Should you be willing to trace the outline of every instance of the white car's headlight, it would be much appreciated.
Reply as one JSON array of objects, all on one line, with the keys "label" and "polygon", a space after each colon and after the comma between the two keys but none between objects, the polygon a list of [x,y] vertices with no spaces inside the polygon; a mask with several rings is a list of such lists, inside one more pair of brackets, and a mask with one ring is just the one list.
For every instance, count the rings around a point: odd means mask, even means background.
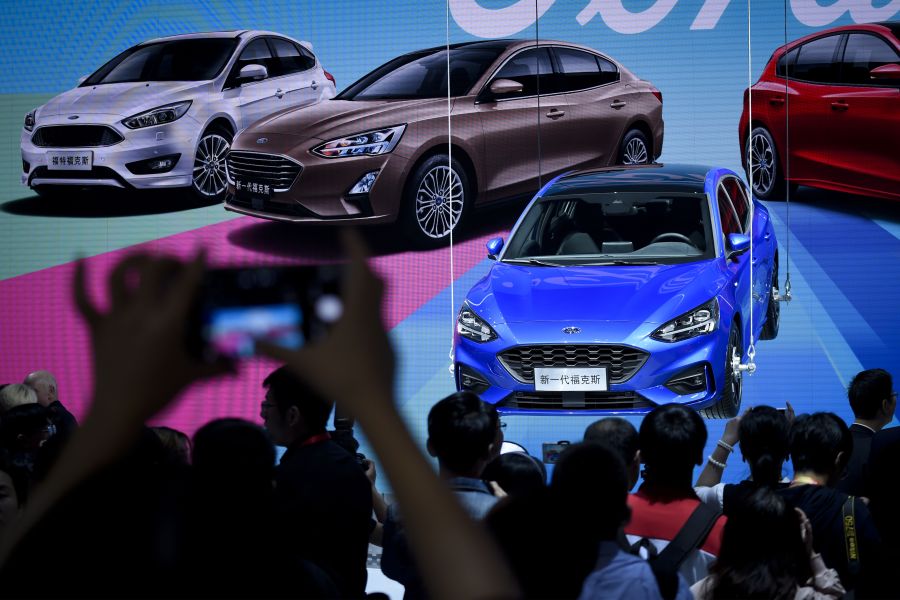
[{"label": "white car's headlight", "polygon": [[24,122],[24,126],[25,130],[29,131],[33,131],[36,121],[36,110],[35,110],[28,113],[25,117]]},{"label": "white car's headlight", "polygon": [[130,129],[135,129],[170,123],[182,117],[188,110],[193,101],[189,100],[155,108],[127,118],[121,122]]},{"label": "white car's headlight", "polygon": [[367,155],[379,155],[391,152],[399,142],[406,127],[406,124],[364,132],[328,141],[314,148],[313,153],[324,158],[337,158]]},{"label": "white car's headlight", "polygon": [[665,342],[676,342],[710,333],[716,329],[719,318],[719,308],[717,298],[713,299],[665,324],[654,332],[651,336],[654,339]]},{"label": "white car's headlight", "polygon": [[481,318],[470,308],[464,304],[459,313],[457,321],[457,331],[461,336],[473,341],[480,343],[492,341],[498,337],[495,331],[491,328],[489,324]]}]

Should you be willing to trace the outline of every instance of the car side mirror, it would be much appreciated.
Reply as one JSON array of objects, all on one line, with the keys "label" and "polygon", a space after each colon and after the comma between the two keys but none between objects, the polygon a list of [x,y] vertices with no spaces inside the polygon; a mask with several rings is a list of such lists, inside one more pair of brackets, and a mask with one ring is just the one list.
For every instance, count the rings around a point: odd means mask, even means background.
[{"label": "car side mirror", "polygon": [[488,258],[492,260],[496,260],[498,256],[504,245],[504,241],[502,237],[498,237],[490,240],[486,243],[486,247],[488,252]]},{"label": "car side mirror", "polygon": [[869,73],[871,79],[882,81],[891,81],[900,82],[900,63],[890,63],[892,64],[887,64],[871,69]]},{"label": "car side mirror", "polygon": [[239,71],[238,82],[256,81],[266,79],[268,76],[268,72],[265,66],[258,64],[250,64],[245,66]]},{"label": "car side mirror", "polygon": [[751,237],[747,234],[738,234],[734,233],[728,235],[728,250],[727,255],[728,259],[738,256],[748,251],[751,245]]},{"label": "car side mirror", "polygon": [[502,79],[497,79],[492,82],[489,87],[490,92],[495,96],[517,93],[521,93],[524,89],[524,85],[517,81],[509,79]]}]

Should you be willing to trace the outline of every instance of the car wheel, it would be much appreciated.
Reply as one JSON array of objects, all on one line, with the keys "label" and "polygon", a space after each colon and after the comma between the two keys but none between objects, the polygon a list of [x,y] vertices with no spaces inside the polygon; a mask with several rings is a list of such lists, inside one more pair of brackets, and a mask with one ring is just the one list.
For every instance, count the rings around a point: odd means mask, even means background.
[{"label": "car wheel", "polygon": [[741,332],[736,322],[731,325],[725,359],[725,374],[722,392],[717,403],[707,408],[700,410],[701,415],[707,418],[719,419],[736,417],[739,411],[742,397],[742,377],[737,368],[741,361],[743,351],[741,341]]},{"label": "car wheel", "polygon": [[456,159],[448,160],[448,155],[440,154],[426,159],[414,172],[408,183],[402,210],[401,221],[406,234],[416,245],[426,247],[436,247],[449,242],[451,231],[458,231],[471,205],[469,180],[466,171]]},{"label": "car wheel", "polygon": [[753,193],[756,197],[767,200],[776,200],[784,198],[785,182],[776,147],[773,138],[767,129],[763,127],[757,127],[752,130],[746,154],[747,163],[745,169],[747,180],[751,182]]},{"label": "car wheel", "polygon": [[760,333],[760,340],[771,340],[776,338],[778,334],[780,325],[780,302],[775,298],[778,294],[778,273],[776,268],[773,272],[772,281],[766,314],[766,320]]},{"label": "car wheel", "polygon": [[619,157],[619,163],[624,165],[643,164],[649,164],[650,160],[649,144],[644,133],[636,129],[632,129],[623,137],[620,148]]},{"label": "car wheel", "polygon": [[192,189],[197,196],[205,200],[223,201],[227,188],[226,157],[234,136],[227,129],[220,127],[211,127],[199,139],[196,151],[192,176]]}]

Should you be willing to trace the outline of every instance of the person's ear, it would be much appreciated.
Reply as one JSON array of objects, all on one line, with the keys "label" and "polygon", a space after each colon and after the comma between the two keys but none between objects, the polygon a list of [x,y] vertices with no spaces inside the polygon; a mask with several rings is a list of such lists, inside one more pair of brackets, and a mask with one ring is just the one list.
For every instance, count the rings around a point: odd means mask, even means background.
[{"label": "person's ear", "polygon": [[430,438],[429,437],[426,443],[426,448],[429,455],[429,456],[433,457],[437,457],[433,444]]},{"label": "person's ear", "polygon": [[843,451],[839,451],[835,459],[835,472],[840,474],[844,469],[847,465],[849,461],[849,456]]},{"label": "person's ear", "polygon": [[301,417],[300,412],[297,406],[290,406],[286,414],[286,420],[287,424],[291,427],[296,427],[300,423]]},{"label": "person's ear", "polygon": [[57,394],[57,390],[55,385],[50,384],[49,387],[48,396],[51,402],[55,401],[58,399]]}]

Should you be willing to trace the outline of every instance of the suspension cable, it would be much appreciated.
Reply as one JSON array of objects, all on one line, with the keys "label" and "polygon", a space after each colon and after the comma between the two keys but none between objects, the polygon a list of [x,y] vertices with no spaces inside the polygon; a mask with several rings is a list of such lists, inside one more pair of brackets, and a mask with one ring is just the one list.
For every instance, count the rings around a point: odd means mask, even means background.
[{"label": "suspension cable", "polygon": [[[453,220],[454,192],[454,182],[452,160],[451,83],[450,58],[450,0],[446,1],[446,39],[447,87],[447,106],[448,158],[447,184],[449,193],[447,197],[450,229],[449,236],[450,297],[451,323],[455,328],[456,317],[455,294],[454,242],[454,230],[456,224]],[[453,328],[451,328],[450,344],[451,348],[451,361],[453,352]],[[462,217],[462,206],[459,213]]]},{"label": "suspension cable", "polygon": [[[790,77],[790,68],[787,49],[783,55],[785,62],[785,151],[783,159],[785,167],[784,177],[785,181],[786,207],[786,276],[783,296],[777,300],[791,301],[790,253],[791,238],[790,231],[790,197],[791,193],[790,174],[790,126],[789,122],[790,108],[790,95],[789,91]],[[784,10],[784,44],[786,48],[788,41],[787,0],[783,1]]]},{"label": "suspension cable", "polygon": [[[748,358],[747,370],[751,375],[755,369],[754,310],[755,299],[754,276],[754,234],[753,230],[755,215],[753,196],[753,184],[752,153],[748,148],[748,169],[750,173],[750,192],[751,200],[749,210],[750,232],[750,262],[749,266],[750,278],[749,334],[750,338],[747,352]],[[752,65],[751,14],[751,0],[747,0],[747,36],[748,58],[748,122],[752,141]]]}]

